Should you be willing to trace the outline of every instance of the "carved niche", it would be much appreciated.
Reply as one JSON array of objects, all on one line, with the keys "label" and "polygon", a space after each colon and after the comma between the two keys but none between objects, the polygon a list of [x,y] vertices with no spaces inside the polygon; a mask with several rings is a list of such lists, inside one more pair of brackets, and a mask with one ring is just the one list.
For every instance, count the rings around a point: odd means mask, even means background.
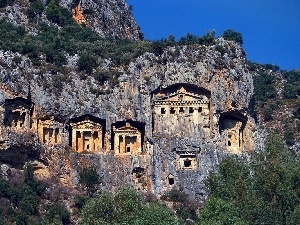
[{"label": "carved niche", "polygon": [[188,146],[184,148],[177,148],[176,150],[177,156],[176,154],[177,164],[177,169],[182,170],[196,170],[197,168],[197,154],[200,153],[200,148]]},{"label": "carved niche", "polygon": [[144,135],[144,123],[128,120],[126,121],[121,121],[116,123],[112,125],[113,129],[113,141],[112,145],[115,152],[115,154],[137,154],[142,152],[143,143]]},{"label": "carved niche", "polygon": [[181,84],[176,84],[164,89],[158,90],[152,92],[153,104],[153,134],[166,133],[174,135],[192,135],[205,136],[210,133],[210,122],[211,118],[210,105],[210,92],[202,88],[193,85]]},{"label": "carved niche", "polygon": [[85,115],[80,117],[74,118],[70,120],[71,146],[74,151],[79,152],[95,152],[100,151],[103,147],[104,143],[105,125],[105,120],[89,115]]},{"label": "carved niche", "polygon": [[233,153],[238,153],[242,151],[243,150],[244,140],[244,132],[245,126],[247,122],[247,117],[242,114],[238,112],[227,112],[220,115],[219,126],[221,137],[223,141],[223,143],[227,149],[229,151]]},{"label": "carved niche", "polygon": [[16,97],[18,98],[10,99],[6,99],[5,102],[5,113],[4,122],[5,126],[10,127],[15,130],[17,131],[21,131],[28,130],[29,132],[30,126],[30,113],[33,107],[33,103],[27,99],[20,97]]},{"label": "carved niche", "polygon": [[49,116],[51,117],[41,118],[43,119],[38,119],[38,132],[39,140],[44,143],[48,145],[58,144],[62,142],[62,134],[64,131],[64,127],[62,121],[59,121],[55,120],[54,116]]}]

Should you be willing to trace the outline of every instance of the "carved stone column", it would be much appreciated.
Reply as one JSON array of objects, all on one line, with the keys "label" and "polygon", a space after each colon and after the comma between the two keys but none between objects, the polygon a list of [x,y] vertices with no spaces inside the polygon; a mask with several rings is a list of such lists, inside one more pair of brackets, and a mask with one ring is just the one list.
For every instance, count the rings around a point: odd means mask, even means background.
[{"label": "carved stone column", "polygon": [[91,146],[91,152],[94,152],[94,148],[95,150],[94,146],[95,142],[94,144],[94,131],[91,131],[91,144],[90,142]]},{"label": "carved stone column", "polygon": [[83,151],[84,149],[84,131],[80,131],[81,139],[81,144],[80,148],[82,148],[78,150],[80,151]]}]

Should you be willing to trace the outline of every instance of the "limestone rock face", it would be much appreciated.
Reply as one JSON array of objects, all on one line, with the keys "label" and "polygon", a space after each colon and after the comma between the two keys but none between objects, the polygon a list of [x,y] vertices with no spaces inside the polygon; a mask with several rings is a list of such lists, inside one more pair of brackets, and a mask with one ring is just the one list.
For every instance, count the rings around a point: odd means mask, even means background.
[{"label": "limestone rock face", "polygon": [[[133,61],[127,66],[114,68],[119,74],[118,83],[113,86],[109,83],[99,84],[91,76],[83,80],[72,68],[65,74],[31,66],[30,59],[16,53],[0,51],[0,93],[1,111],[0,118],[2,151],[16,144],[20,134],[30,134],[31,145],[40,147],[39,157],[54,167],[42,167],[39,163],[37,170],[43,168],[46,172],[60,174],[61,183],[68,185],[78,185],[78,171],[85,166],[95,166],[103,179],[102,188],[114,190],[128,182],[141,191],[149,191],[159,196],[174,187],[180,187],[192,197],[202,201],[207,194],[204,182],[210,172],[215,170],[220,162],[226,154],[245,154],[262,146],[259,141],[260,137],[249,107],[253,93],[252,77],[246,68],[244,51],[239,45],[219,38],[215,45],[209,46],[198,45],[169,47],[160,55],[146,53]],[[12,127],[13,119],[7,120],[7,110],[18,112],[16,100],[21,98],[27,110],[24,115],[26,119],[26,130],[19,128],[22,120],[16,117],[18,126]],[[91,91],[95,89],[103,90],[105,94],[97,95]],[[11,59],[18,55],[22,60],[17,64]],[[54,76],[61,77],[61,85],[57,86]],[[227,51],[220,53],[217,46],[221,46]],[[2,158],[0,162],[10,164]]]},{"label": "limestone rock face", "polygon": [[80,24],[84,24],[92,28],[102,36],[107,36],[119,38],[124,38],[134,40],[138,40],[141,38],[139,28],[136,24],[134,20],[127,4],[124,0],[76,0],[78,1],[61,0],[60,4],[72,10],[73,18]]},{"label": "limestone rock face", "polygon": [[[60,6],[67,8],[72,12],[74,20],[78,23],[90,27],[103,37],[108,37],[121,38],[133,40],[141,40],[142,35],[125,0],[76,0],[74,1],[68,0],[59,1]],[[28,0],[20,1],[16,0],[13,4],[0,9],[0,19],[4,19],[16,25],[23,25],[25,28],[30,30],[34,33],[38,31],[29,23],[26,11],[31,4]],[[37,15],[39,21],[51,24],[51,21],[47,20],[45,13],[44,11],[40,16]],[[46,6],[46,1],[42,1],[45,6]]]}]

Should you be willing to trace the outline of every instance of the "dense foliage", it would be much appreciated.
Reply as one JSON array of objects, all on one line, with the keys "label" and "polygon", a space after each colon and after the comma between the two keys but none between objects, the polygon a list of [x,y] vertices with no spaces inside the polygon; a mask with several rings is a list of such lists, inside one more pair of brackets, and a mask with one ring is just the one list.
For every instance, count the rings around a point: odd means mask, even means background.
[{"label": "dense foliage", "polygon": [[39,214],[39,199],[45,191],[45,185],[39,181],[34,178],[33,172],[33,168],[31,165],[27,165],[25,172],[25,180],[18,185],[11,186],[7,181],[0,177],[0,197],[1,201],[0,208],[0,224],[9,224],[24,225],[29,224],[33,225],[58,224],[68,224],[69,222],[70,213],[66,210],[64,206],[57,203],[48,206],[47,212],[44,216]]},{"label": "dense foliage", "polygon": [[295,225],[300,223],[299,211],[300,207],[300,164],[294,153],[284,148],[283,144],[275,134],[268,137],[266,150],[257,154],[253,154],[251,160],[249,160],[231,156],[226,158],[220,165],[218,172],[210,175],[207,182],[210,193],[208,200],[204,208],[201,212],[199,220],[199,224],[260,224],[286,224]]},{"label": "dense foliage", "polygon": [[298,70],[292,70],[288,72],[286,72],[284,73],[284,77],[287,81],[285,85],[284,86],[283,93],[283,97],[287,98],[288,99],[296,99],[300,97],[300,71]]},{"label": "dense foliage", "polygon": [[88,168],[83,168],[79,173],[79,182],[86,187],[89,196],[90,196],[94,194],[96,190],[96,186],[101,183],[101,179],[102,180],[98,174],[95,167],[86,167]]},{"label": "dense foliage", "polygon": [[82,211],[82,225],[88,225],[92,224],[96,225],[109,224],[137,224],[150,225],[154,224],[167,225],[178,224],[178,223],[174,215],[173,211],[164,206],[160,202],[154,201],[148,204],[145,203],[141,195],[137,191],[130,187],[126,186],[118,191],[114,196],[110,193],[104,192],[96,198],[90,199],[87,202]]},{"label": "dense foliage", "polygon": [[228,29],[224,31],[222,36],[223,36],[225,40],[229,40],[234,41],[240,44],[243,44],[243,41],[242,34],[231,29]]}]

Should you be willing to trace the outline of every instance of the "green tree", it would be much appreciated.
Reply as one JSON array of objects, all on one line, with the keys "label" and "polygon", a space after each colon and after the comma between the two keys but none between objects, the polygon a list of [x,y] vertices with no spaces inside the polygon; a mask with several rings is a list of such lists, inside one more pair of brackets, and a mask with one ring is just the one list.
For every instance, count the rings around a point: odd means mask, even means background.
[{"label": "green tree", "polygon": [[205,225],[209,224],[210,225],[240,225],[238,224],[243,225],[245,224],[238,214],[238,210],[237,210],[235,205],[231,203],[220,198],[214,197],[210,197],[208,201],[206,203],[205,207],[201,212],[200,217],[198,221],[198,224]]},{"label": "green tree", "polygon": [[89,199],[85,205],[82,210],[82,225],[99,224],[112,224],[114,220],[115,222],[116,216],[116,212],[114,200],[112,195],[106,191],[102,192],[99,196],[95,198]]},{"label": "green tree", "polygon": [[92,167],[87,167],[82,169],[79,173],[79,182],[87,188],[88,195],[91,196],[95,193],[96,189],[96,187],[101,181],[101,179],[97,172],[95,167],[91,166]]},{"label": "green tree", "polygon": [[135,224],[152,225],[156,224],[159,225],[172,225],[179,224],[175,216],[173,211],[162,204],[163,203],[157,202],[152,202],[147,206],[145,207],[141,217],[137,219],[137,223]]},{"label": "green tree", "polygon": [[125,186],[117,192],[115,196],[115,202],[117,210],[117,217],[118,221],[125,221],[129,223],[137,218],[139,218],[144,207],[144,202],[142,197],[140,193],[139,193],[133,188],[129,186]]},{"label": "green tree", "polygon": [[96,56],[87,52],[84,52],[80,54],[80,57],[77,63],[77,65],[80,71],[84,71],[89,74],[91,74],[93,70],[96,66],[96,62],[97,60]]},{"label": "green tree", "polygon": [[53,0],[51,0],[48,5],[46,9],[46,15],[47,19],[49,19],[51,21],[55,23],[60,23],[60,14],[59,7],[57,6],[55,1]]},{"label": "green tree", "polygon": [[293,114],[296,118],[300,120],[300,104],[299,102],[296,106],[294,111]]},{"label": "green tree", "polygon": [[[199,221],[206,221],[210,220],[209,224],[260,224],[289,224],[289,220],[295,224],[300,223],[295,213],[300,205],[300,191],[300,165],[299,160],[294,153],[284,148],[282,141],[275,135],[270,135],[267,140],[266,147],[263,152],[253,154],[250,161],[237,157],[228,157],[222,161],[218,172],[211,174],[206,182],[210,191],[209,199],[200,215]],[[215,211],[216,213],[211,212],[212,207],[219,207]],[[228,222],[230,218],[235,218],[235,222]]]},{"label": "green tree", "polygon": [[42,2],[39,0],[35,0],[27,10],[26,12],[28,17],[31,21],[35,21],[37,17],[41,15],[44,10],[44,6]]},{"label": "green tree", "polygon": [[271,75],[266,73],[259,73],[258,75],[253,77],[254,89],[254,95],[257,101],[265,102],[268,100],[266,99],[275,98],[277,95],[276,90],[273,85],[274,85],[275,80],[274,76]]},{"label": "green tree", "polygon": [[242,45],[243,43],[243,41],[242,34],[231,29],[228,29],[224,31],[222,36],[224,36],[222,37],[226,40],[229,40],[234,41]]},{"label": "green tree", "polygon": [[129,186],[124,186],[114,196],[108,192],[103,192],[98,196],[94,198],[89,199],[85,205],[82,210],[82,218],[81,225],[88,225],[93,224],[97,225],[114,224],[130,224],[153,225],[155,224],[160,225],[175,225],[179,224],[175,216],[173,211],[165,206],[161,203],[157,201],[146,204],[143,199],[140,193],[139,194],[136,190]]}]

